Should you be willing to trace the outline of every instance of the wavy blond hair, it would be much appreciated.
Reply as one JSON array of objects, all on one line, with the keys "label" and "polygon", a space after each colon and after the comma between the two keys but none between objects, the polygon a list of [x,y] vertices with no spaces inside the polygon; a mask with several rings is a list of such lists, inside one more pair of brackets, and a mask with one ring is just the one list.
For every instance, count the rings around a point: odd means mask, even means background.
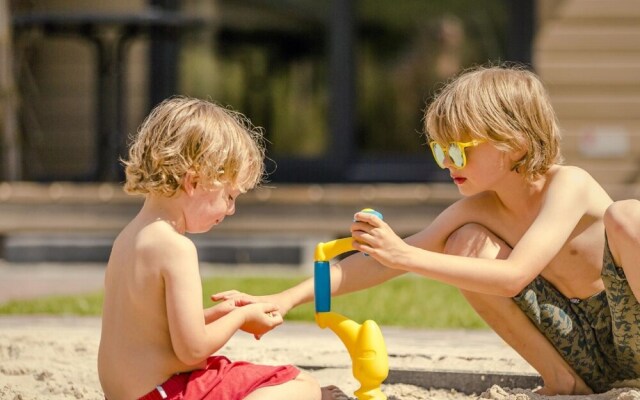
[{"label": "wavy blond hair", "polygon": [[142,124],[130,146],[128,159],[122,161],[125,167],[126,181],[124,188],[128,194],[158,194],[170,197],[179,192],[184,176],[190,171],[195,174],[199,183],[209,187],[228,182],[244,192],[258,185],[262,180],[264,172],[264,141],[261,130],[257,129],[241,114],[204,100],[180,96],[176,96],[168,99],[156,106]]},{"label": "wavy blond hair", "polygon": [[425,112],[424,125],[427,139],[442,143],[475,139],[486,141],[505,151],[518,151],[525,150],[526,154],[512,167],[528,179],[533,179],[545,173],[553,164],[563,162],[560,150],[560,132],[555,114],[546,91],[538,76],[520,66],[493,66],[491,67],[479,67],[466,71],[446,85],[436,96]]}]

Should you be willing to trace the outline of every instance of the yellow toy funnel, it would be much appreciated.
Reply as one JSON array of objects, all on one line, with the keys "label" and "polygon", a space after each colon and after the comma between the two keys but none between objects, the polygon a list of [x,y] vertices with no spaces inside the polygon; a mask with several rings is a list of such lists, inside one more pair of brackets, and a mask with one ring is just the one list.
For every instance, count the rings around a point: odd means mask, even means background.
[{"label": "yellow toy funnel", "polygon": [[[353,250],[352,238],[344,238],[325,243],[319,243],[316,248],[315,257],[314,279],[316,308],[316,322],[320,328],[330,328],[341,340],[347,349],[352,361],[352,373],[361,385],[354,393],[359,400],[387,400],[386,396],[380,389],[382,382],[388,377],[388,357],[385,342],[379,327],[373,320],[367,320],[363,324],[359,324],[337,313],[331,311],[331,305],[330,301],[331,293],[329,261],[338,255]],[[369,209],[362,210],[375,213],[381,218],[381,214]]]}]

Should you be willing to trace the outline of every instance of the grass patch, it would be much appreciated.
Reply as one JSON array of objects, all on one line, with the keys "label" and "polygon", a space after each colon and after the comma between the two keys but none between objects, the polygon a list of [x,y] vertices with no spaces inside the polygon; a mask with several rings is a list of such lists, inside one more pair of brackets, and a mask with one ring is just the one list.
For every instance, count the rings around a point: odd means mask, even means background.
[{"label": "grass patch", "polygon": [[[457,289],[444,284],[416,277],[399,277],[376,287],[356,293],[332,298],[332,310],[360,323],[368,319],[375,320],[379,325],[427,328],[463,328],[467,329],[486,328],[485,324],[466,302]],[[93,294],[70,296],[53,296],[32,300],[18,300],[0,304],[0,314],[36,314],[98,316],[101,312],[103,297],[102,292]],[[300,282],[306,278],[236,277],[214,277],[203,280],[203,303],[207,306],[212,304],[209,299],[210,294],[230,289],[234,289],[257,295],[279,292]],[[306,304],[290,311],[286,318],[290,321],[314,321],[313,304]]]},{"label": "grass patch", "polygon": [[15,300],[0,304],[0,314],[9,315],[43,314],[56,315],[97,316],[101,314],[103,299],[103,294],[101,293],[95,293],[80,295],[56,296],[49,296],[28,300]]}]

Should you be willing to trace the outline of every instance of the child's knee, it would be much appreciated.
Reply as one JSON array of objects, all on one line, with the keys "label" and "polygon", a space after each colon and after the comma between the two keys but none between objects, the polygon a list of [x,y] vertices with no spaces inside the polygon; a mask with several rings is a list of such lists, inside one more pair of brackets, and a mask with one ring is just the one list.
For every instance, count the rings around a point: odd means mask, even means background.
[{"label": "child's knee", "polygon": [[487,258],[505,258],[510,250],[509,246],[492,232],[482,225],[474,223],[469,223],[460,227],[451,234],[447,239],[444,251],[447,254],[452,254],[464,256]]},{"label": "child's knee", "polygon": [[640,240],[640,201],[633,199],[614,202],[607,209],[604,216],[604,222],[607,233],[607,235],[613,238],[620,238]]},{"label": "child's knee", "polygon": [[305,392],[312,396],[308,398],[316,398],[321,399],[321,388],[319,383],[313,376],[306,372],[302,371],[298,375],[295,380],[300,384],[302,388],[306,388]]}]

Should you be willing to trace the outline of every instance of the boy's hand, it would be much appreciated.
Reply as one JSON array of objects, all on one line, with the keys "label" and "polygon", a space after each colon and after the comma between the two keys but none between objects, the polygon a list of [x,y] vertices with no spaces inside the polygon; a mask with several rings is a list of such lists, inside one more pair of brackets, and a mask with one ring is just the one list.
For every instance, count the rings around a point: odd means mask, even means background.
[{"label": "boy's hand", "polygon": [[351,232],[354,240],[353,245],[354,249],[374,257],[377,261],[390,268],[398,268],[403,264],[401,260],[403,261],[405,252],[409,247],[390,227],[386,222],[371,213],[363,212],[357,212],[354,217],[354,221],[351,226]]},{"label": "boy's hand", "polygon": [[233,301],[236,307],[241,307],[250,304],[265,302],[262,298],[258,296],[254,296],[235,290],[229,290],[222,292],[216,293],[210,296],[211,300],[215,302],[220,301]]},{"label": "boy's hand", "polygon": [[276,305],[267,303],[256,303],[246,305],[237,310],[243,312],[245,317],[245,322],[240,329],[248,333],[251,333],[258,340],[269,331],[283,323],[283,316],[278,312],[278,308]]},{"label": "boy's hand", "polygon": [[280,300],[283,300],[276,295],[255,296],[234,290],[227,291],[214,294],[210,297],[212,301],[228,301],[230,300],[235,302],[236,307],[241,307],[249,304],[262,303],[269,303],[277,305],[280,313],[284,317],[290,308]]}]

